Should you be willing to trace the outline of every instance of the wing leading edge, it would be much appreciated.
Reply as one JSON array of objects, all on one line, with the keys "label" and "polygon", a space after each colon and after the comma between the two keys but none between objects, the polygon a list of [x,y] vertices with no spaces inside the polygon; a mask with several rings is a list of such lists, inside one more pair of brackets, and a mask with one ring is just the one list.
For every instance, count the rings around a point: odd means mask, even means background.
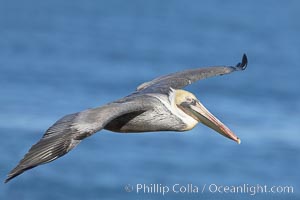
[{"label": "wing leading edge", "polygon": [[180,72],[174,73],[160,77],[148,82],[146,82],[137,87],[137,91],[141,91],[145,90],[145,92],[164,92],[169,91],[169,88],[178,89],[180,89],[199,80],[204,79],[215,76],[220,75],[228,74],[237,71],[245,70],[247,66],[248,62],[248,60],[246,54],[243,54],[242,61],[237,64],[238,65],[232,66],[217,66],[204,68],[200,68],[182,71]]}]

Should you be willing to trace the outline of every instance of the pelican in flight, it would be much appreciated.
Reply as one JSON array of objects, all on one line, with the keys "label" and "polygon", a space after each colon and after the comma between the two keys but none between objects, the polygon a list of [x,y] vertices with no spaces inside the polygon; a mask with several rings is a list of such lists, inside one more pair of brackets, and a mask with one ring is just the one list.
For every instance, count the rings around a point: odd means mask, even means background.
[{"label": "pelican in flight", "polygon": [[121,133],[134,132],[175,131],[185,131],[193,129],[198,122],[200,122],[226,137],[240,143],[240,139],[227,127],[204,107],[194,94],[181,89],[199,80],[219,75],[229,74],[231,72],[243,70],[247,67],[247,56],[244,54],[241,62],[234,66],[218,66],[203,68],[192,69],[166,75],[144,83],[137,87],[136,91],[129,95],[121,99],[102,106],[67,115],[61,118],[50,127],[39,141],[31,147],[29,151],[14,169],[8,175],[6,182],[28,170],[42,164],[50,162],[66,154],[80,143],[84,139],[103,129]]}]

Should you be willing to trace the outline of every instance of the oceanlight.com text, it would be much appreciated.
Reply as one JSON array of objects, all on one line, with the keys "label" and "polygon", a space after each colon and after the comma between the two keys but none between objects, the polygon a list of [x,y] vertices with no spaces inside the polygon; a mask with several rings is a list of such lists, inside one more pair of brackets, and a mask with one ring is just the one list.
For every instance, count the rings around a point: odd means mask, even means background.
[{"label": "oceanlight.com text", "polygon": [[124,190],[127,192],[132,192],[138,194],[149,194],[164,195],[172,193],[175,194],[200,194],[204,193],[221,194],[244,194],[253,195],[266,193],[275,194],[294,194],[294,187],[288,185],[282,186],[276,185],[278,186],[271,186],[259,184],[250,184],[230,185],[214,184],[216,183],[198,185],[200,184],[181,184],[177,183],[173,184],[161,184],[157,183],[151,184],[145,184],[140,183],[132,185],[130,184],[125,185]]}]

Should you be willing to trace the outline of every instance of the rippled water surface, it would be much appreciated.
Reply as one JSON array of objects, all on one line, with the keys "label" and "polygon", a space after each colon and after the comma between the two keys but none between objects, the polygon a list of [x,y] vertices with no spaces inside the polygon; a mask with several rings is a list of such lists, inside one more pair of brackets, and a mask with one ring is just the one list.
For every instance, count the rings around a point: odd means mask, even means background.
[{"label": "rippled water surface", "polygon": [[[29,171],[7,184],[0,184],[0,199],[139,199],[300,199],[299,166],[300,142],[299,121],[300,117],[299,58],[300,46],[299,1],[216,1],[97,1],[13,1],[0,2],[0,140],[1,164],[0,176],[3,181],[8,173],[51,124],[64,115],[104,104],[122,97],[135,90],[136,86],[157,76],[194,67],[214,65],[233,65],[239,62],[243,53],[248,53],[249,64],[246,71],[205,80],[185,88],[194,93],[206,107],[232,129],[242,140],[242,144],[238,145],[200,124],[191,131],[183,133],[165,132],[142,134],[119,134],[103,131],[84,141],[68,155],[56,161]],[[293,186],[294,194],[280,193],[274,194],[268,193],[252,195],[248,193],[238,194],[212,193],[207,189],[202,193],[203,186],[212,184],[234,186],[242,185]],[[124,185],[148,184],[159,184],[170,187],[177,183],[183,185],[191,184],[199,186],[199,193],[187,193],[147,194],[124,191]]]}]

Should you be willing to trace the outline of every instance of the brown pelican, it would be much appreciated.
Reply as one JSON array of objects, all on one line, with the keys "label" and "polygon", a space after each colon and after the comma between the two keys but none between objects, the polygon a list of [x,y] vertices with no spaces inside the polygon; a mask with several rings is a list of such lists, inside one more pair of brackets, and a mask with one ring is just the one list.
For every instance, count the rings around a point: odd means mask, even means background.
[{"label": "brown pelican", "polygon": [[217,66],[204,68],[192,69],[163,76],[142,84],[130,95],[121,99],[97,108],[90,109],[64,116],[52,125],[38,142],[31,147],[29,151],[19,163],[9,174],[5,182],[7,182],[27,170],[52,161],[64,155],[74,148],[84,139],[103,129],[105,129],[116,132],[132,132],[167,131],[186,131],[194,128],[197,123],[200,122],[226,137],[240,143],[240,139],[228,128],[204,107],[196,97],[191,93],[182,89],[182,88],[199,80],[218,75],[222,75],[245,69],[247,65],[247,56],[244,54],[241,62],[234,66]]}]

